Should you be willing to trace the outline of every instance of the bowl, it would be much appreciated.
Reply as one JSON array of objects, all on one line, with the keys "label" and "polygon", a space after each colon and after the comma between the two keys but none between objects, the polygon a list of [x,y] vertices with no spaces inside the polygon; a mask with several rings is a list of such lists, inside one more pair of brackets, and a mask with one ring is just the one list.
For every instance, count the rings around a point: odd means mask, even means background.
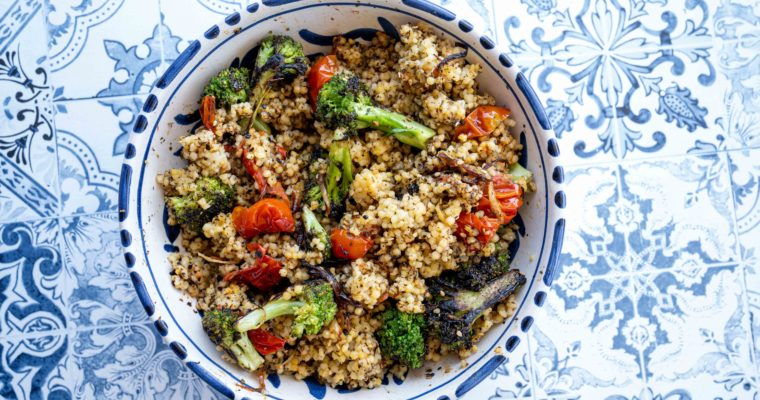
[{"label": "bowl", "polygon": [[[523,341],[547,295],[561,249],[565,221],[562,212],[566,198],[562,190],[563,172],[557,161],[559,151],[546,114],[527,79],[513,63],[508,54],[500,52],[491,38],[481,35],[471,22],[460,18],[455,12],[422,0],[372,0],[352,1],[304,0],[257,0],[216,24],[210,23],[202,37],[190,43],[160,78],[147,98],[134,126],[121,171],[119,202],[122,241],[127,267],[139,300],[159,333],[186,366],[219,392],[232,399],[262,398],[251,389],[257,386],[251,374],[224,360],[202,330],[199,316],[188,297],[172,286],[167,255],[179,249],[179,229],[169,226],[162,192],[154,180],[159,173],[184,164],[177,151],[177,140],[197,123],[198,98],[206,82],[218,71],[231,65],[248,65],[255,55],[254,45],[270,32],[288,34],[301,40],[307,54],[329,51],[332,36],[338,34],[356,38],[370,38],[378,29],[398,38],[396,27],[404,23],[422,21],[468,48],[467,59],[484,67],[479,79],[481,87],[496,98],[498,104],[508,106],[517,125],[513,132],[525,147],[521,162],[534,172],[537,191],[528,198],[518,217],[519,237],[512,245],[513,265],[526,275],[527,282],[518,293],[518,308],[514,317],[504,324],[493,328],[478,345],[479,351],[467,359],[464,368],[456,358],[444,359],[432,378],[423,376],[427,367],[414,371],[405,381],[391,380],[372,390],[360,390],[363,399],[454,399],[463,396],[507,360],[507,355]],[[357,395],[355,390],[325,387],[314,380],[298,381],[289,376],[270,375],[267,379],[267,397],[273,399],[340,399]]]}]

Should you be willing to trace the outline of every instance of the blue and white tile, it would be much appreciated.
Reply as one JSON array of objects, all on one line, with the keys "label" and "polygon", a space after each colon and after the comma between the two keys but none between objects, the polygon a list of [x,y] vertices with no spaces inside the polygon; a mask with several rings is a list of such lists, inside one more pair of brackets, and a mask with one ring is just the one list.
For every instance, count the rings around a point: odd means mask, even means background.
[{"label": "blue and white tile", "polygon": [[57,170],[55,144],[54,112],[51,108],[51,97],[52,93],[46,59],[47,47],[40,38],[46,35],[41,0],[10,3],[10,7],[0,18],[0,101],[3,111],[0,117],[0,221],[14,221],[55,216],[58,210]]},{"label": "blue and white tile", "polygon": [[733,0],[731,1],[724,1],[720,3],[713,16],[714,22],[714,30],[717,36],[727,40],[750,39],[757,38],[760,33],[760,4],[755,0]]},{"label": "blue and white tile", "polygon": [[[675,1],[666,8],[654,2],[611,2],[590,0],[566,4],[526,1],[518,9],[524,11],[502,16],[504,32],[500,42],[530,79],[542,99],[557,134],[566,164],[650,157],[654,155],[675,155],[685,153],[684,140],[693,141],[702,137],[715,137],[707,130],[707,111],[720,103],[704,104],[715,97],[709,94],[716,79],[715,67],[709,57],[713,39],[710,34],[707,7],[703,4]],[[683,8],[683,14],[674,15],[672,7]]]},{"label": "blue and white tile", "polygon": [[56,118],[59,161],[59,176],[61,199],[61,214],[66,215],[113,211],[117,211],[117,195],[120,170],[132,125],[144,100],[143,96],[129,96],[56,102],[57,112]]},{"label": "blue and white tile", "polygon": [[165,68],[162,62],[162,40],[158,2],[151,0],[102,0],[96,1],[62,0],[50,3],[47,15],[50,48],[48,59],[51,70],[51,80],[56,89],[56,97],[69,99],[146,93]]},{"label": "blue and white tile", "polygon": [[496,40],[497,32],[497,17],[493,10],[492,0],[433,0],[433,2],[439,4],[456,13],[458,18],[462,18],[473,24],[479,30],[484,34]]},{"label": "blue and white tile", "polygon": [[494,371],[487,379],[469,393],[467,399],[487,399],[491,400],[512,399],[531,398],[534,392],[533,387],[533,376],[530,361],[530,348],[527,340],[524,340],[514,348],[513,352],[504,351],[502,354],[506,357],[506,361],[497,368]]},{"label": "blue and white tile", "polygon": [[122,253],[117,212],[66,217],[61,219],[61,229],[63,241],[62,249],[67,279],[65,292],[68,316],[72,325],[79,329],[96,328],[140,322],[147,322],[147,318],[136,297]]},{"label": "blue and white tile", "polygon": [[[748,35],[734,40],[734,31],[739,27],[733,27],[719,33],[714,52],[714,57],[719,77],[727,81],[718,87],[721,89],[715,95],[722,100],[721,109],[722,113],[716,121],[716,126],[720,128],[715,137],[702,145],[723,150],[755,148],[760,147],[760,30],[754,36]],[[725,17],[730,21],[722,22],[726,26],[732,23],[736,23],[736,19],[732,17]],[[730,7],[730,4],[722,4],[719,10]]]},{"label": "blue and white tile", "polygon": [[0,338],[0,398],[11,400],[44,399],[64,399],[73,397],[71,392],[67,387],[68,383],[61,377],[62,364],[68,350],[69,343],[66,335],[45,333],[37,336],[13,338]]},{"label": "blue and white tile", "polygon": [[75,332],[68,335],[68,350],[56,371],[57,375],[53,379],[61,379],[61,384],[72,398],[93,399],[216,399],[221,397],[184,366],[182,362],[165,344],[151,324],[133,324],[104,327],[99,329]]},{"label": "blue and white tile", "polygon": [[732,166],[732,180],[737,222],[740,239],[742,256],[745,269],[745,276],[749,306],[753,324],[752,329],[753,337],[752,346],[755,363],[755,369],[760,377],[760,165],[757,161],[760,157],[760,149],[744,151],[736,151],[728,153]]},{"label": "blue and white tile", "polygon": [[660,0],[656,1],[636,0],[587,0],[571,2],[552,0],[522,0],[513,7],[496,7],[495,12],[499,26],[498,41],[516,58],[561,58],[577,53],[591,53],[607,57],[610,52],[623,53],[630,52],[637,53],[643,48],[699,47],[711,41],[713,5],[702,1],[678,0]]},{"label": "blue and white tile", "polygon": [[[186,47],[188,43],[201,37],[210,26],[223,20],[225,16],[240,10],[246,0],[160,0],[160,7],[163,23],[178,40],[168,43],[164,47],[166,60],[173,60]],[[189,24],[188,21],[197,21]]]},{"label": "blue and white tile", "polygon": [[56,219],[47,219],[30,222],[19,222],[0,225],[0,337],[12,338],[17,337],[33,338],[46,336],[50,333],[65,330],[69,323],[66,316],[64,291],[65,275],[59,248],[60,244],[60,228]]},{"label": "blue and white tile", "polygon": [[558,273],[556,282],[560,290],[576,291],[575,285],[590,278],[607,275],[626,276],[632,273],[655,273],[672,269],[687,270],[700,265],[738,262],[733,216],[730,204],[731,195],[727,164],[724,155],[711,154],[641,162],[571,169],[566,174],[568,184],[567,205],[570,215],[583,216],[568,220],[564,244],[563,266]]},{"label": "blue and white tile", "polygon": [[657,305],[643,311],[658,322],[658,328],[664,335],[658,336],[647,364],[648,381],[652,384],[677,385],[689,387],[699,386],[705,389],[723,393],[727,396],[743,396],[747,390],[756,395],[759,390],[756,371],[753,367],[749,313],[746,306],[743,270],[740,266],[706,268],[700,273],[701,279],[692,283],[682,280],[668,284],[663,278],[657,283],[662,293],[673,297],[673,305],[667,309]]},{"label": "blue and white tile", "polygon": [[577,399],[582,395],[588,398],[600,398],[617,391],[629,392],[638,390],[641,382],[630,373],[617,367],[605,369],[599,368],[600,364],[610,365],[610,360],[599,361],[598,345],[589,335],[579,335],[572,333],[562,335],[552,334],[550,330],[558,326],[543,320],[538,320],[529,333],[530,359],[534,392],[533,398],[548,399]]}]

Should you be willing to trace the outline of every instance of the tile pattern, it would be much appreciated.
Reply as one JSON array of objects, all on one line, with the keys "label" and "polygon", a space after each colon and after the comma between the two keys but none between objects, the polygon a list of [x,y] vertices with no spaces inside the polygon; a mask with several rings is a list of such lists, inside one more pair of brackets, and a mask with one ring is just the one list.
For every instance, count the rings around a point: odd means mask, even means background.
[{"label": "tile pattern", "polygon": [[[525,72],[536,89],[557,134],[568,180],[567,207],[576,218],[568,220],[562,264],[548,300],[525,341],[489,378],[465,397],[472,399],[556,398],[561,399],[637,399],[760,398],[760,99],[760,2],[753,0],[585,0],[573,2],[524,0],[507,5],[498,0],[435,0],[462,15],[496,40]],[[203,27],[190,21],[217,19],[246,5],[248,0],[7,0],[0,5],[0,279],[0,397],[11,399],[56,398],[208,399],[218,396],[183,366],[165,346],[137,304],[120,255],[115,199],[119,167],[134,118],[152,84]]]}]

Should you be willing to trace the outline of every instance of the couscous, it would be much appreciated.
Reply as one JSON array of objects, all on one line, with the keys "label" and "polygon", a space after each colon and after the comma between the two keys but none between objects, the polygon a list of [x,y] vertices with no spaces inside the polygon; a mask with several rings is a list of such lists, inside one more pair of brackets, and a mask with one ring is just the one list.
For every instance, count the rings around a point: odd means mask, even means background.
[{"label": "couscous", "polygon": [[521,145],[509,132],[514,126],[507,109],[496,105],[494,98],[480,91],[476,79],[482,66],[465,61],[466,50],[421,24],[401,25],[398,41],[381,32],[368,42],[336,36],[330,56],[305,57],[300,43],[286,36],[270,36],[262,42],[254,66],[225,69],[210,81],[202,96],[200,112],[202,125],[179,140],[187,167],[169,170],[157,177],[170,211],[169,224],[182,227],[182,249],[170,255],[172,283],[194,299],[209,337],[230,361],[259,374],[274,372],[302,379],[311,376],[331,386],[373,388],[389,373],[403,378],[409,370],[453,352],[464,358],[476,350],[476,342],[494,325],[506,321],[515,311],[513,293],[526,279],[509,265],[506,248],[515,237],[514,216],[534,187],[531,174],[517,163]]}]

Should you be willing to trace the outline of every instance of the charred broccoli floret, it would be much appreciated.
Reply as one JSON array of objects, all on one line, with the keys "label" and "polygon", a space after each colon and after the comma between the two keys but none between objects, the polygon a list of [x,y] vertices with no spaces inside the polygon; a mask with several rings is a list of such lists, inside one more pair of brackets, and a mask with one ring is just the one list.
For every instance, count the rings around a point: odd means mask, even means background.
[{"label": "charred broccoli floret", "polygon": [[254,106],[254,117],[257,113],[258,109],[275,82],[305,74],[308,67],[307,60],[304,54],[301,44],[288,36],[280,35],[270,35],[261,41],[255,62],[255,70],[253,75],[251,101]]},{"label": "charred broccoli floret", "polygon": [[480,290],[492,280],[500,276],[509,271],[509,258],[507,253],[485,257],[475,264],[464,266],[457,270],[449,270],[442,273],[437,280],[453,284],[458,284],[462,287],[472,290]]},{"label": "charred broccoli floret", "polygon": [[382,322],[381,328],[376,332],[376,336],[383,355],[412,369],[421,367],[424,360],[424,356],[426,352],[425,339],[425,320],[423,314],[415,314],[405,313],[400,311],[394,307],[384,311],[380,318]]},{"label": "charred broccoli floret", "polygon": [[217,106],[222,107],[227,107],[233,104],[239,103],[247,101],[250,91],[249,78],[250,80],[250,71],[245,67],[237,68],[232,67],[222,71],[211,79],[204,89],[203,96],[214,96]]},{"label": "charred broccoli floret", "polygon": [[[466,282],[438,278],[428,281],[429,292],[433,297],[426,302],[426,316],[428,332],[438,338],[442,343],[453,349],[463,347],[468,348],[472,346],[472,326],[485,310],[505,299],[527,280],[518,270],[511,270],[491,280],[479,289],[475,289]],[[473,279],[476,283],[479,279]]]},{"label": "charred broccoli floret", "polygon": [[230,212],[234,205],[234,191],[232,187],[222,182],[219,178],[213,177],[203,177],[196,181],[194,191],[188,195],[171,197],[168,200],[168,207],[171,209],[176,221],[182,226],[192,231],[201,232],[203,225],[211,221],[217,214]]},{"label": "charred broccoli floret", "polygon": [[306,206],[304,206],[302,212],[302,218],[307,240],[309,244],[316,238],[323,247],[322,253],[326,259],[331,255],[331,242],[328,233],[320,223],[316,215]]},{"label": "charred broccoli floret", "polygon": [[279,299],[271,301],[259,309],[255,310],[238,320],[235,328],[239,331],[246,331],[258,328],[267,321],[285,315],[291,315],[295,316],[291,331],[292,336],[299,339],[304,333],[311,335],[318,333],[322,327],[332,321],[337,311],[337,306],[335,302],[331,285],[322,281],[307,284],[297,299],[291,300]]},{"label": "charred broccoli floret", "polygon": [[214,344],[223,348],[226,353],[235,360],[241,367],[251,371],[258,369],[263,364],[264,359],[256,350],[245,332],[241,332],[236,329],[235,325],[238,319],[237,315],[231,310],[209,310],[203,315],[202,324],[204,330]]},{"label": "charred broccoli floret", "polygon": [[401,142],[423,150],[427,141],[436,134],[433,130],[403,115],[374,106],[372,101],[365,87],[356,76],[345,74],[338,74],[331,79],[320,89],[317,100],[316,118],[332,129],[336,129],[336,135],[343,131],[347,134],[353,134],[358,130],[368,128],[376,129],[395,137]]},{"label": "charred broccoli floret", "polygon": [[[350,187],[353,180],[353,166],[349,148],[349,144],[345,141],[335,141],[331,144],[328,156],[328,167],[324,182],[324,189],[326,192],[326,196],[322,193],[323,188],[318,184],[310,184],[306,194],[306,200],[309,202],[316,201],[320,206],[324,206],[327,214],[336,219],[340,217],[345,210],[345,200],[349,192]],[[325,196],[327,198],[328,204],[325,204]]]}]

